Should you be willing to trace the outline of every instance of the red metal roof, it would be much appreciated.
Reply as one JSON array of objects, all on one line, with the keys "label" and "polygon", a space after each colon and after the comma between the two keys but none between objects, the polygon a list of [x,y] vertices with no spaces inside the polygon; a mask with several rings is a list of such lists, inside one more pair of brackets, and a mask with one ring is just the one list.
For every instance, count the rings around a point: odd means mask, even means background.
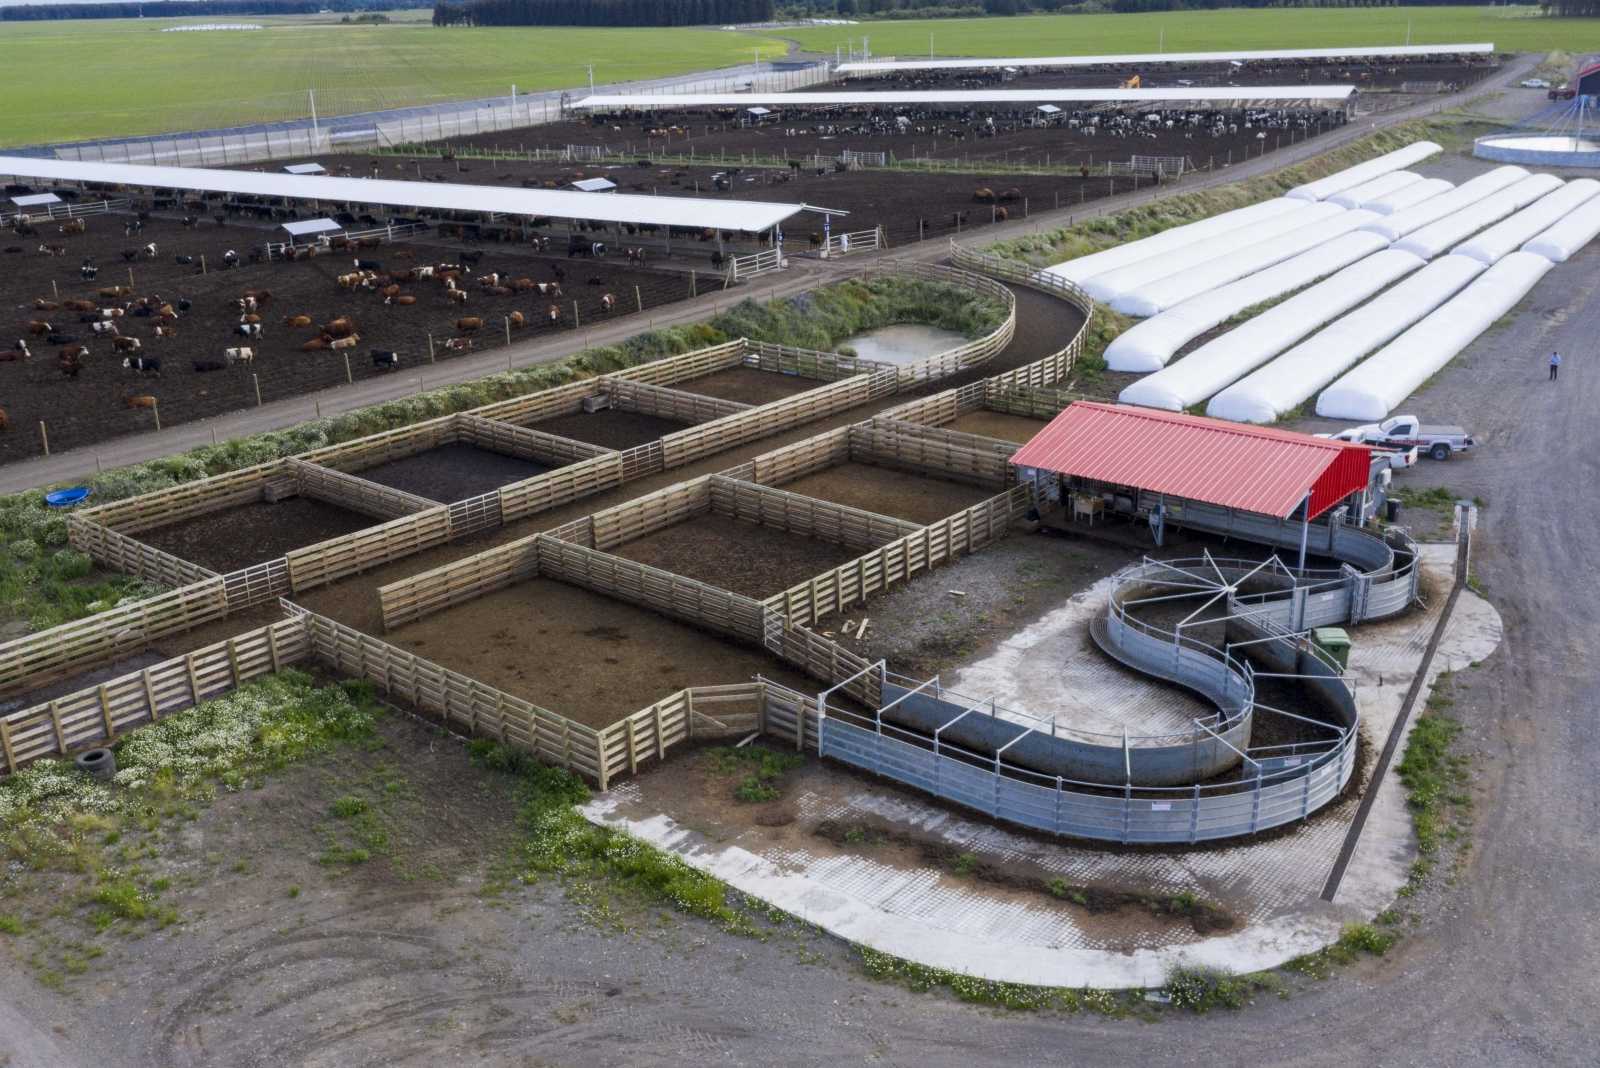
[{"label": "red metal roof", "polygon": [[1313,518],[1367,485],[1370,467],[1370,448],[1297,433],[1151,409],[1092,402],[1074,402],[1010,458],[1013,464],[1284,518],[1294,514],[1309,490]]}]

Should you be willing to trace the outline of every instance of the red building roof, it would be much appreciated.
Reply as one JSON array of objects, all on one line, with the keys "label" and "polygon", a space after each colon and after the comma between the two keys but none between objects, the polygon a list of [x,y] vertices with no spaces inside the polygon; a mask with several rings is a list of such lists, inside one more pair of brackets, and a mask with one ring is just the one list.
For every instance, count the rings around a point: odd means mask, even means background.
[{"label": "red building roof", "polygon": [[1074,402],[1010,458],[1012,464],[1283,518],[1295,513],[1309,491],[1311,495],[1310,516],[1316,517],[1369,483],[1370,448],[1297,433],[1151,409],[1092,402]]}]

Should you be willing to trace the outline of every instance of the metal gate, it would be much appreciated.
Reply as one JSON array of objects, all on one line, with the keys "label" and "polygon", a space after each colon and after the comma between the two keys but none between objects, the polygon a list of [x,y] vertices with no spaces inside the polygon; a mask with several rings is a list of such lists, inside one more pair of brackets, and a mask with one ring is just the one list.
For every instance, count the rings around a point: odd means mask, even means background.
[{"label": "metal gate", "polygon": [[883,229],[879,227],[874,229],[840,234],[833,234],[829,236],[820,252],[821,258],[827,259],[864,251],[871,251],[888,248]]},{"label": "metal gate", "polygon": [[778,248],[764,250],[747,256],[734,256],[729,258],[724,288],[750,278],[784,269],[786,262]]}]

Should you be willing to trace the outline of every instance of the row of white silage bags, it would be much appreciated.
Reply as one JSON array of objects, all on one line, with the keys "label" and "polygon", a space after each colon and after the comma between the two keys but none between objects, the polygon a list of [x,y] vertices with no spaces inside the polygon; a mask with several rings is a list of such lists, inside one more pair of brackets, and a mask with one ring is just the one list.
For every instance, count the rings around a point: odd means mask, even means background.
[{"label": "row of white silage bags", "polygon": [[1402,170],[1389,173],[1327,198],[1328,202],[1337,204],[1348,209],[1364,208],[1368,202],[1391,195],[1424,180],[1414,172]]},{"label": "row of white silage bags", "polygon": [[1469,256],[1490,265],[1534,239],[1600,194],[1600,182],[1584,178],[1568,182],[1561,188],[1540,199],[1453,249],[1453,253]]},{"label": "row of white silage bags", "polygon": [[1250,245],[1343,213],[1345,209],[1326,203],[1299,203],[1296,208],[1237,229],[1181,246],[1156,256],[1089,278],[1082,286],[1095,300],[1110,304],[1124,294],[1149,283],[1176,273],[1205,267],[1209,262],[1246,245]]},{"label": "row of white silage bags", "polygon": [[1340,171],[1321,179],[1292,188],[1284,195],[1293,199],[1320,201],[1365,183],[1385,174],[1415,165],[1441,152],[1441,146],[1433,142],[1419,141],[1376,158]]},{"label": "row of white silage bags", "polygon": [[[1336,381],[1320,395],[1316,409],[1318,416],[1375,422],[1385,417],[1503,315],[1510,311],[1555,264],[1534,252],[1512,252],[1482,274],[1463,291]],[[1460,260],[1477,265],[1478,261],[1450,255],[1437,263]]]},{"label": "row of white silage bags", "polygon": [[1600,234],[1600,197],[1591,200],[1523,245],[1522,250],[1538,254],[1556,263],[1564,262]]},{"label": "row of white silage bags", "polygon": [[[1212,258],[1202,265],[1170,275],[1123,294],[1112,301],[1113,310],[1136,317],[1152,316],[1221,286],[1261,271],[1355,231],[1366,221],[1379,218],[1375,213],[1358,210],[1341,210],[1339,214]],[[1380,236],[1368,233],[1380,242],[1379,247],[1388,243]]]},{"label": "row of white silage bags", "polygon": [[1369,353],[1382,346],[1433,311],[1485,270],[1482,264],[1466,257],[1446,256],[1434,261],[1356,310],[1352,311],[1210,399],[1206,414],[1238,422],[1264,423],[1273,421],[1318,392]]},{"label": "row of white silage bags", "polygon": [[1139,240],[1129,242],[1047,267],[1044,271],[1080,285],[1097,275],[1171,251],[1184,245],[1256,223],[1301,207],[1301,202],[1278,197],[1181,226],[1173,227]]},{"label": "row of white silage bags", "polygon": [[1560,189],[1564,183],[1553,175],[1541,173],[1530,176],[1461,210],[1417,230],[1395,243],[1394,247],[1407,251],[1424,259],[1431,259],[1494,223]]},{"label": "row of white silage bags", "polygon": [[1446,216],[1460,210],[1529,176],[1529,172],[1516,165],[1504,165],[1477,176],[1452,190],[1390,214],[1376,222],[1368,224],[1367,228],[1381,234],[1393,242]]},{"label": "row of white silage bags", "polygon": [[1456,188],[1453,183],[1441,178],[1429,178],[1368,201],[1360,206],[1366,210],[1373,211],[1381,215],[1388,215],[1403,209],[1452,191]]},{"label": "row of white silage bags", "polygon": [[1387,243],[1380,236],[1364,231],[1349,232],[1278,264],[1192,298],[1134,325],[1116,338],[1104,352],[1109,370],[1141,373],[1161,370],[1183,345],[1242,311],[1302,288],[1384,248]]},{"label": "row of white silage bags", "polygon": [[[1210,398],[1236,380],[1264,364],[1314,330],[1355,307],[1405,275],[1422,267],[1424,262],[1409,254],[1383,248],[1202,346],[1174,364],[1129,385],[1119,395],[1120,402],[1181,412]],[[1156,323],[1181,309],[1176,309],[1149,322]],[[1342,240],[1375,235],[1352,234]]]}]

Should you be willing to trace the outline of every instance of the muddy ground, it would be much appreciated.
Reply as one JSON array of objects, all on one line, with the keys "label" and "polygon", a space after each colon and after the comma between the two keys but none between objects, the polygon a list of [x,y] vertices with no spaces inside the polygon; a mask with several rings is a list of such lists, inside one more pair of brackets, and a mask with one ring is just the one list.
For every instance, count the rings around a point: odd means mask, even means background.
[{"label": "muddy ground", "polygon": [[479,495],[554,469],[554,467],[480,448],[468,443],[451,443],[407,457],[355,472],[361,478],[442,503],[448,503]]},{"label": "muddy ground", "polygon": [[590,413],[580,412],[528,424],[531,429],[612,449],[623,450],[652,442],[666,435],[682,430],[691,425],[657,416],[612,408]]},{"label": "muddy ground", "polygon": [[[429,334],[434,337],[433,361],[448,359],[443,341],[458,335],[457,320],[474,316],[484,322],[472,337],[476,349],[505,344],[504,316],[520,310],[529,325],[511,334],[517,340],[587,325],[689,297],[690,278],[677,272],[632,268],[619,256],[584,261],[537,254],[522,244],[487,247],[476,274],[495,272],[551,283],[558,269],[566,274],[561,300],[525,293],[496,297],[469,283],[466,304],[450,302],[442,285],[427,279],[402,286],[415,305],[385,305],[380,294],[342,289],[335,278],[353,269],[352,257],[335,253],[298,263],[266,262],[217,271],[223,249],[247,250],[275,237],[268,229],[242,222],[185,229],[177,221],[152,217],[138,239],[123,236],[123,216],[95,216],[84,235],[40,234],[0,261],[0,348],[10,349],[15,338],[27,338],[33,358],[26,362],[0,362],[0,404],[8,413],[13,431],[0,435],[0,463],[44,451],[37,424],[45,421],[51,450],[77,447],[155,426],[151,410],[126,408],[125,397],[145,395],[156,397],[163,427],[257,404],[279,399],[345,383],[349,377],[366,378],[391,372],[374,367],[371,350],[398,352],[401,370],[430,363]],[[155,318],[126,315],[117,324],[122,335],[140,340],[140,355],[160,360],[159,375],[125,370],[109,336],[96,337],[77,311],[38,309],[34,301],[92,300],[98,310],[128,301],[97,295],[100,287],[127,286],[130,265],[134,276],[132,297],[192,302],[176,323],[176,337],[157,338]],[[455,263],[465,244],[427,235],[415,241],[362,250],[361,255],[397,272],[419,264]],[[317,326],[342,315],[353,317],[361,341],[348,352],[300,351],[318,330],[284,326],[286,316],[308,315]],[[75,380],[64,378],[56,363],[61,347],[28,333],[33,322],[47,323],[91,350]],[[249,289],[273,294],[260,313],[263,336],[249,340],[236,333],[241,313],[235,301]],[[255,361],[197,373],[194,361],[223,361],[225,348],[253,348]],[[117,252],[137,241],[156,242],[160,254],[125,265]],[[79,264],[87,256],[102,267],[94,283],[79,279]],[[209,259],[210,273],[173,262],[178,254]],[[40,241],[66,246],[65,256],[47,256],[34,251]],[[602,309],[606,292],[618,298],[614,311]]]},{"label": "muddy ground", "polygon": [[758,406],[792,396],[826,384],[819,380],[743,367],[738,367],[671,384],[671,388]]},{"label": "muddy ground", "polygon": [[222,574],[283,556],[286,552],[379,524],[380,520],[315,499],[299,496],[272,503],[263,501],[237,506],[137,534],[137,538],[149,545]]},{"label": "muddy ground", "polygon": [[1000,491],[856,462],[849,462],[782,484],[784,490],[926,525],[947,517],[995,496]]},{"label": "muddy ground", "polygon": [[740,521],[714,513],[705,513],[612,550],[616,555],[691,578],[745,596],[762,599],[781,592],[860,555],[846,547],[778,529]]},{"label": "muddy ground", "polygon": [[961,432],[1021,443],[1029,441],[1047,425],[1047,420],[1029,418],[985,409],[980,409],[964,414],[948,425],[948,429]]},{"label": "muddy ground", "polygon": [[635,606],[550,579],[534,579],[460,605],[389,633],[385,640],[432,661],[591,726],[604,727],[685,687],[746,682],[758,673],[806,691],[814,685],[771,656]]}]

